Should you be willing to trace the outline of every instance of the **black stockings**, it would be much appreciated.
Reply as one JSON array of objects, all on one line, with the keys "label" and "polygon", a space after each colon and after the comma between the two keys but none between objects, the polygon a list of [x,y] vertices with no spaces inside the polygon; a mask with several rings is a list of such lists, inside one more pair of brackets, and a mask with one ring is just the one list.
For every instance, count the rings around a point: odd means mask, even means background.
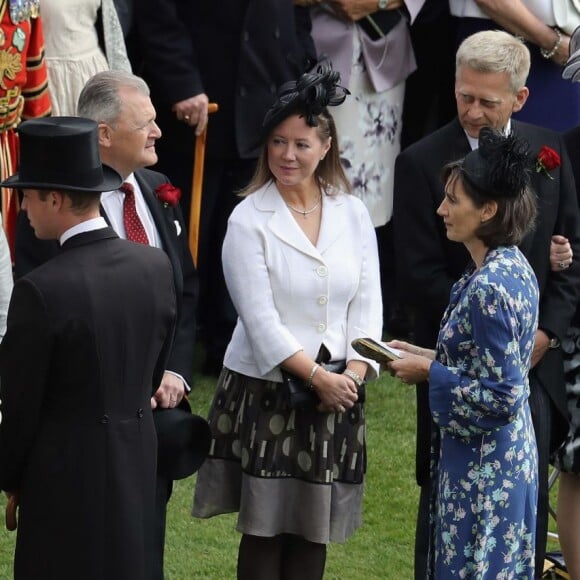
[{"label": "black stockings", "polygon": [[300,536],[290,534],[284,534],[272,537],[261,537],[244,534],[240,542],[238,558],[238,580],[322,580],[324,572],[326,557],[326,544],[309,542]]}]

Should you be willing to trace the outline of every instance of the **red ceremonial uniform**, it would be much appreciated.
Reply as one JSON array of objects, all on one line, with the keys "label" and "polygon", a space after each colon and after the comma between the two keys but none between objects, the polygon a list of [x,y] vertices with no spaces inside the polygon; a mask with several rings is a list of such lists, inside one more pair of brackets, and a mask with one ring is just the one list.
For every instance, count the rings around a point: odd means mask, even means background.
[{"label": "red ceremonial uniform", "polygon": [[[18,167],[18,136],[15,130],[21,120],[50,115],[50,100],[48,90],[46,66],[44,60],[44,43],[41,20],[38,15],[39,0],[0,0],[0,178],[3,180],[16,172]],[[2,188],[2,220],[12,254],[14,247],[14,234],[18,205],[17,191]]]}]

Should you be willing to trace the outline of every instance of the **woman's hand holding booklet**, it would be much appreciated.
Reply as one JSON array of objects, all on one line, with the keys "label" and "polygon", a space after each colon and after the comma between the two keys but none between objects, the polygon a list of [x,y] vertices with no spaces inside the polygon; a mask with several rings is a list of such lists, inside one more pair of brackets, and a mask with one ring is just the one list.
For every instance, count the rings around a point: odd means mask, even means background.
[{"label": "woman's hand holding booklet", "polygon": [[351,344],[355,351],[366,358],[374,360],[386,366],[391,375],[396,377],[406,384],[415,384],[428,380],[430,367],[435,357],[435,350],[424,348],[402,341],[395,340],[391,341],[392,346],[386,343],[375,340],[369,337],[354,339]]},{"label": "woman's hand holding booklet", "polygon": [[395,348],[389,346],[383,342],[377,341],[369,337],[354,339],[351,344],[355,351],[366,358],[377,361],[383,365],[401,358],[401,351]]}]

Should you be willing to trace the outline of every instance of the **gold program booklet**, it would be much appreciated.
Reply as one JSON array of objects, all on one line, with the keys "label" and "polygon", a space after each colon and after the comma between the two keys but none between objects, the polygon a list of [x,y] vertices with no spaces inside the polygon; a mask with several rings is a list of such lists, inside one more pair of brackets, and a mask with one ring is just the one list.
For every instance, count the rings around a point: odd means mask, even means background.
[{"label": "gold program booklet", "polygon": [[382,364],[385,364],[401,358],[401,351],[395,348],[389,346],[383,342],[377,341],[369,337],[362,338],[358,338],[353,340],[351,344],[355,351],[365,357],[376,361]]}]

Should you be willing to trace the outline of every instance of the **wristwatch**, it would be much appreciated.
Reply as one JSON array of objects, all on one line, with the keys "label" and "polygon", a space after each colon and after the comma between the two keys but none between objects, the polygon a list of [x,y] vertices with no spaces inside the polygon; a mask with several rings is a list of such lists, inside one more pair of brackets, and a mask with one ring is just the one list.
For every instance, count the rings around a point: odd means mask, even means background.
[{"label": "wristwatch", "polygon": [[378,0],[378,6],[377,4],[378,10],[387,10],[388,0]]},{"label": "wristwatch", "polygon": [[553,336],[554,337],[551,337],[548,344],[548,348],[551,349],[555,349],[560,347],[560,341],[557,337]]}]

